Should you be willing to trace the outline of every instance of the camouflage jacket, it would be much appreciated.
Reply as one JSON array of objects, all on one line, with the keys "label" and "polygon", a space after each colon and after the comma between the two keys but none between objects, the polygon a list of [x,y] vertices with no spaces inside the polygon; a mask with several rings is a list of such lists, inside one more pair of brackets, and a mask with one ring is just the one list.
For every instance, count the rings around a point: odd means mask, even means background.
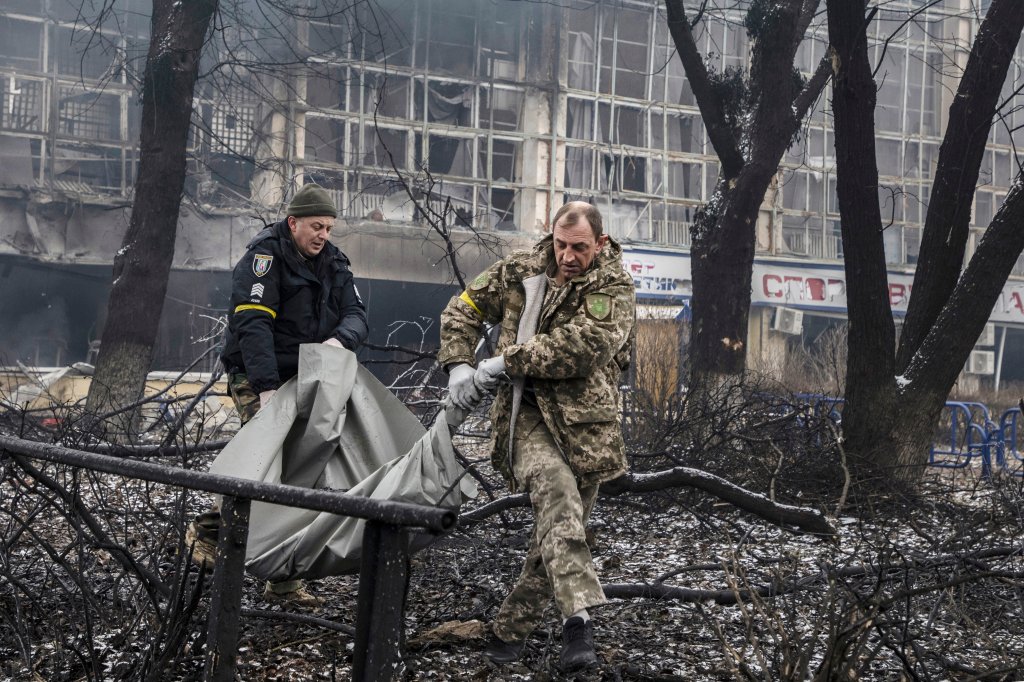
[{"label": "camouflage jacket", "polygon": [[[584,484],[597,484],[625,473],[626,462],[619,415],[619,378],[629,364],[635,333],[635,292],[632,279],[623,269],[621,247],[611,238],[588,270],[548,294],[550,302],[544,306],[532,337],[524,341],[519,325],[528,301],[526,284],[544,277],[553,258],[552,238],[549,234],[530,251],[515,252],[490,267],[474,279],[465,292],[451,300],[441,316],[441,350],[437,359],[446,367],[456,363],[476,364],[475,349],[485,324],[499,326],[496,352],[505,356],[507,374],[521,386],[524,377],[531,381],[543,419],[578,479]],[[513,416],[519,412],[513,384],[500,383],[492,410],[492,461],[516,490],[509,460]]]}]

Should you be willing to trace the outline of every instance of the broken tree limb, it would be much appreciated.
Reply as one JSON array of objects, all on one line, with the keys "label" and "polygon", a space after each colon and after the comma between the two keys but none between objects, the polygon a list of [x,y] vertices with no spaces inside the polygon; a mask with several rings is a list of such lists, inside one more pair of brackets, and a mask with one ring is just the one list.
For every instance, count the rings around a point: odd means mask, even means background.
[{"label": "broken tree limb", "polygon": [[[601,494],[615,496],[628,492],[635,493],[648,492],[683,486],[696,488],[712,494],[744,511],[755,515],[772,523],[796,529],[801,532],[833,536],[837,533],[825,516],[816,510],[773,502],[763,495],[749,491],[720,477],[697,469],[686,467],[677,467],[664,471],[643,474],[631,473],[601,485]],[[525,493],[504,497],[462,514],[459,519],[462,524],[476,522],[505,510],[529,505],[529,497]]]},{"label": "broken tree limb", "polygon": [[[731,605],[737,603],[738,598],[748,599],[750,590],[746,589],[737,591],[732,589],[712,590],[706,590],[666,586],[662,584],[605,584],[602,588],[606,597],[620,599],[628,599],[637,598],[662,600],[667,599],[684,602],[704,602],[713,601],[720,605]],[[766,585],[755,590],[763,597],[770,597],[777,593],[775,589]]]},{"label": "broken tree limb", "polygon": [[602,485],[601,492],[607,495],[616,495],[626,492],[649,492],[673,487],[686,486],[700,489],[736,506],[742,510],[779,525],[795,527],[803,532],[834,536],[836,531],[824,515],[817,510],[773,502],[768,497],[745,489],[721,477],[691,467],[676,467],[668,470],[651,473],[631,473]]}]

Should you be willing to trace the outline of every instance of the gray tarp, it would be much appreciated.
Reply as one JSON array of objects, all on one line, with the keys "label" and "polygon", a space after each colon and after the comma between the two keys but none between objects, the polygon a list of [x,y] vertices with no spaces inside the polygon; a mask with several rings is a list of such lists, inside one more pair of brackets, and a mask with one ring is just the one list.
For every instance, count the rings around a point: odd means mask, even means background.
[{"label": "gray tarp", "polygon": [[[347,350],[318,344],[302,345],[297,376],[283,384],[266,407],[241,429],[213,463],[209,471],[243,478],[308,487],[346,490],[352,495],[456,508],[476,493],[476,486],[455,458],[444,415],[427,432],[418,419]],[[364,521],[321,512],[254,502],[251,508],[246,564],[252,574],[271,581],[344,574],[358,570]]]}]

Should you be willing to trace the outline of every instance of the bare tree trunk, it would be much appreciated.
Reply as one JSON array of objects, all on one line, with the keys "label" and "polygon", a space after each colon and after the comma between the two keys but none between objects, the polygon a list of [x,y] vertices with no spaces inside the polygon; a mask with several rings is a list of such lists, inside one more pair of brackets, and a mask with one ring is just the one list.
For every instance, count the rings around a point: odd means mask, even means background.
[{"label": "bare tree trunk", "polygon": [[949,112],[947,131],[940,148],[935,179],[928,208],[908,310],[903,326],[896,359],[897,372],[905,370],[939,316],[959,278],[968,237],[972,202],[986,145],[1006,77],[1024,26],[1024,2],[997,0],[991,4],[972,47],[972,51]]},{"label": "bare tree trunk", "polygon": [[876,102],[876,89],[867,55],[866,0],[827,0],[829,32],[833,70],[833,109],[835,120],[837,171],[837,192],[842,220],[842,236],[848,293],[849,349],[846,372],[846,403],[843,413],[843,431],[852,466],[863,478],[865,462],[874,461],[875,448],[884,446],[891,427],[896,385],[894,373],[895,328],[888,296],[886,266],[880,209],[877,195],[878,175],[875,151],[874,111]]},{"label": "bare tree trunk", "polygon": [[906,385],[902,392],[900,409],[892,440],[896,444],[895,461],[901,478],[912,482],[927,463],[932,430],[946,399],[1018,258],[1024,249],[1024,176],[1018,174],[1005,200],[985,233],[964,273],[955,287],[904,374]]},{"label": "bare tree trunk", "polygon": [[186,171],[186,147],[201,51],[218,0],[153,0],[152,27],[142,92],[140,162],[129,228],[114,261],[114,278],[96,371],[90,389],[86,409],[93,414],[108,412],[135,401],[140,396],[151,362],[174,251],[179,209]]},{"label": "bare tree trunk", "polygon": [[809,108],[826,83],[830,72],[823,66],[807,85],[801,82],[793,67],[795,54],[818,4],[818,0],[773,0],[770,9],[746,22],[753,44],[750,77],[741,84],[709,72],[696,46],[681,0],[666,0],[668,27],[694,93],[713,147],[722,165],[716,191],[699,213],[692,230],[693,324],[688,356],[691,399],[687,405],[702,405],[701,392],[713,392],[719,384],[745,371],[750,292],[759,210],[779,164]]},{"label": "bare tree trunk", "polygon": [[960,273],[969,226],[970,208],[987,137],[1010,62],[1024,25],[1024,6],[1013,0],[994,0],[975,41],[950,116],[942,147],[908,314],[897,360],[877,199],[877,171],[874,154],[874,86],[865,50],[866,1],[826,0],[836,74],[834,103],[839,197],[847,279],[850,328],[846,399],[843,417],[844,438],[862,481],[871,474],[914,485],[926,467],[933,426],[1024,245],[1024,192],[1018,177],[964,273]]}]

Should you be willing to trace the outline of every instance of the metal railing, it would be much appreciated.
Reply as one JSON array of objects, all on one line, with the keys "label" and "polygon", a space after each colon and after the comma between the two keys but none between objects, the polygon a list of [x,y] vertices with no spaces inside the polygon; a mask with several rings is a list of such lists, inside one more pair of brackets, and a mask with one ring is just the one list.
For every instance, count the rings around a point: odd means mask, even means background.
[{"label": "metal railing", "polygon": [[224,523],[219,534],[213,577],[210,613],[208,623],[204,679],[217,682],[234,680],[250,505],[252,500],[326,512],[365,519],[360,572],[352,679],[362,681],[390,679],[400,650],[405,599],[409,570],[408,527],[419,527],[438,534],[453,529],[458,517],[452,510],[400,502],[357,497],[340,492],[261,482],[70,449],[0,435],[0,452],[123,476],[223,495],[221,514]]}]

